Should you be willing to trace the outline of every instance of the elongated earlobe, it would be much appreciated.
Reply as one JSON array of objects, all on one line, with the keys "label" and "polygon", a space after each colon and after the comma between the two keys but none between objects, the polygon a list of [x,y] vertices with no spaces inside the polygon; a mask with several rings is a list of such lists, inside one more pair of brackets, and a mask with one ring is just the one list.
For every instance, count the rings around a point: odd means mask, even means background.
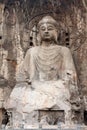
[{"label": "elongated earlobe", "polygon": [[42,43],[42,41],[39,33],[38,32],[37,39],[38,45],[41,45]]}]

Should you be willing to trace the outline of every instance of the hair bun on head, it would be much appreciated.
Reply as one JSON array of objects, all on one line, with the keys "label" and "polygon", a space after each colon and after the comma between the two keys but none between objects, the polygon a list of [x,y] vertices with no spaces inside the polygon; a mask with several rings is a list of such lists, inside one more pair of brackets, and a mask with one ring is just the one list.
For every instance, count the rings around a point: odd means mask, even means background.
[{"label": "hair bun on head", "polygon": [[38,26],[39,28],[42,24],[46,23],[53,24],[56,28],[58,25],[57,21],[50,16],[46,16],[44,17],[39,21]]}]

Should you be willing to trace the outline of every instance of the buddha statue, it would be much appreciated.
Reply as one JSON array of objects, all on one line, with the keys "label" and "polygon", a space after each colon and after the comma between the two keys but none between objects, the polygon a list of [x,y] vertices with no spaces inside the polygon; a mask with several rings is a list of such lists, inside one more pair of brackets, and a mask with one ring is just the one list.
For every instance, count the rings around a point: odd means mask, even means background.
[{"label": "buddha statue", "polygon": [[[29,120],[28,124],[33,124],[38,122],[37,113],[38,110],[64,110],[65,114],[65,123],[69,123],[72,122],[71,117],[71,113],[72,105],[71,100],[75,102],[75,99],[81,100],[78,98],[78,94],[77,77],[76,72],[72,56],[70,50],[66,47],[58,45],[58,25],[57,21],[50,16],[46,16],[42,18],[38,24],[38,26],[40,41],[39,46],[37,46],[30,48],[27,52],[23,63],[18,74],[17,79],[17,83],[12,92],[8,101],[6,108],[12,108],[14,109],[16,113],[21,113],[23,117],[25,120]],[[19,121],[17,116],[17,120],[15,116],[15,121]],[[43,122],[43,120],[40,121]],[[44,122],[46,122],[45,119]]]}]

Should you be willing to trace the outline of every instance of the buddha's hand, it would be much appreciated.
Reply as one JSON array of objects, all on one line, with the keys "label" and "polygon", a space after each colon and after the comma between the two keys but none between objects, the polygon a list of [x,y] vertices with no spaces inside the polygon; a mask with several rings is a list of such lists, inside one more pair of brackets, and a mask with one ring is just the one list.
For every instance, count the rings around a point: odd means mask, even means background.
[{"label": "buddha's hand", "polygon": [[32,84],[31,80],[27,79],[26,78],[26,83],[27,81],[28,85],[31,85]]}]

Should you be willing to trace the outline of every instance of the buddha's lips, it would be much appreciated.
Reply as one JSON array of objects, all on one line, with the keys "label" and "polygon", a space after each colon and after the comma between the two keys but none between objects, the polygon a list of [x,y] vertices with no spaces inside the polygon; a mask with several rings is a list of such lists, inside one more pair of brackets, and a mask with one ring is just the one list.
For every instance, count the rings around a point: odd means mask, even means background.
[{"label": "buddha's lips", "polygon": [[50,37],[50,35],[46,34],[45,33],[44,37]]}]

